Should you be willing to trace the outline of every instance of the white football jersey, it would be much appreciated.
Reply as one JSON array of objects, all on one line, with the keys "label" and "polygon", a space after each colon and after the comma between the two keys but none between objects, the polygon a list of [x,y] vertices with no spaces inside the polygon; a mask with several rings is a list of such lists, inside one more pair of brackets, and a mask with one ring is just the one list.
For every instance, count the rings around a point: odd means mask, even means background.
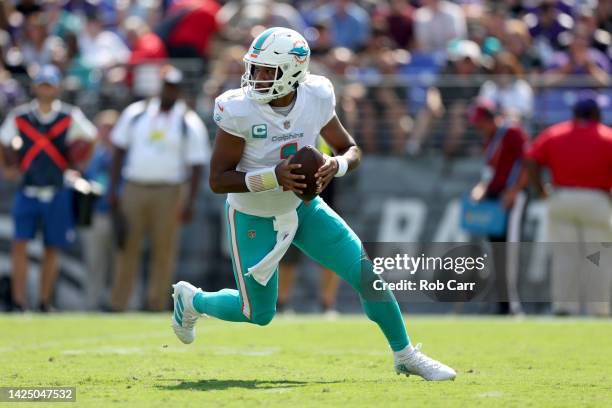
[{"label": "white football jersey", "polygon": [[[247,98],[242,89],[229,90],[215,99],[214,120],[221,129],[245,140],[244,152],[236,170],[246,172],[274,166],[306,145],[315,146],[320,130],[335,116],[335,97],[332,83],[325,77],[309,74],[306,80],[299,85],[295,104],[287,116],[277,113],[267,104],[260,104]],[[256,193],[230,193],[227,200],[240,212],[263,217],[270,217],[288,212],[297,208],[301,201],[293,192],[280,189]]]}]

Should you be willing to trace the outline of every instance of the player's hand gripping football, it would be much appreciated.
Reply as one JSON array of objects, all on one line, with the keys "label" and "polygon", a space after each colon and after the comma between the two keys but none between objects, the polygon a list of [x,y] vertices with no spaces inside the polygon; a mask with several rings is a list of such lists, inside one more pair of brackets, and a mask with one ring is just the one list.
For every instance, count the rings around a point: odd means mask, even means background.
[{"label": "player's hand gripping football", "polygon": [[303,194],[303,191],[308,185],[298,182],[305,179],[305,175],[294,174],[292,171],[301,167],[303,165],[295,163],[289,164],[294,155],[291,155],[276,166],[275,172],[278,183],[282,186],[284,191],[292,191],[298,194]]},{"label": "player's hand gripping football", "polygon": [[325,160],[324,164],[320,167],[315,175],[317,182],[317,194],[319,194],[326,188],[338,171],[338,162],[334,158],[327,155],[323,155]]}]

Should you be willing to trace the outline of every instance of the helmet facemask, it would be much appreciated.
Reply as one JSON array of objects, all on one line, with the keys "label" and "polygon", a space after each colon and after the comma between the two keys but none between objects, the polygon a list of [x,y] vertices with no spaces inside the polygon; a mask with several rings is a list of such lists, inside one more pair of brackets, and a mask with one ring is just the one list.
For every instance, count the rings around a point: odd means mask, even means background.
[{"label": "helmet facemask", "polygon": [[[245,72],[242,77],[241,81],[241,85],[249,98],[261,103],[267,103],[274,99],[279,98],[288,94],[297,88],[298,80],[291,81],[292,85],[287,85],[288,79],[284,77],[286,75],[281,66],[259,62],[255,63],[245,58],[244,60],[245,66]],[[257,80],[255,77],[255,71],[258,66],[260,67],[273,68],[275,71],[273,80]]]}]

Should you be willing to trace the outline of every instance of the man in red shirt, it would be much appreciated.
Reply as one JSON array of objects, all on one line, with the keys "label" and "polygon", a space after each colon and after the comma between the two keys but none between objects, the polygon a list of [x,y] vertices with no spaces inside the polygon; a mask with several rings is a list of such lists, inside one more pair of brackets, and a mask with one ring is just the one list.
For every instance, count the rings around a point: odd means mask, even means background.
[{"label": "man in red shirt", "polygon": [[[550,127],[537,137],[527,154],[527,166],[533,183],[538,191],[548,201],[548,240],[556,243],[552,248],[552,289],[553,311],[558,314],[576,314],[580,312],[580,303],[585,302],[587,314],[609,315],[612,272],[606,263],[599,260],[599,256],[603,255],[601,243],[612,242],[612,204],[610,194],[612,186],[612,129],[601,123],[601,109],[595,95],[589,93],[581,96],[574,108],[574,119]],[[542,180],[542,167],[548,168],[552,178],[553,191],[549,193]]]},{"label": "man in red shirt", "polygon": [[[492,242],[502,242],[519,243],[521,236],[521,226],[526,205],[527,197],[524,191],[527,181],[522,169],[522,162],[526,148],[528,138],[524,131],[518,126],[507,122],[503,117],[498,114],[495,104],[489,101],[479,101],[470,114],[470,122],[483,135],[486,163],[483,169],[480,182],[472,189],[471,196],[472,201],[489,200],[501,200],[504,207],[509,213],[505,234],[487,237]],[[493,252],[496,275],[496,287],[499,300],[497,313],[501,314],[522,313],[516,284],[518,275],[518,244],[510,245],[494,244]]]}]

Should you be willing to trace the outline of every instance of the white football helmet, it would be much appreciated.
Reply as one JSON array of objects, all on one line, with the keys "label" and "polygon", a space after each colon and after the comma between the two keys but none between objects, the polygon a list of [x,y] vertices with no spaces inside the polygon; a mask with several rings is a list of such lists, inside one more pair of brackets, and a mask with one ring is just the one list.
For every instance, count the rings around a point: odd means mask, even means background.
[{"label": "white football helmet", "polygon": [[[296,31],[280,27],[274,27],[266,30],[254,39],[243,59],[245,63],[245,71],[241,81],[241,86],[245,91],[247,97],[260,103],[266,103],[288,94],[297,88],[298,84],[304,80],[307,74],[310,57],[310,49],[305,39]],[[262,66],[276,69],[275,79],[271,81],[255,80],[254,75],[254,66]]]}]

